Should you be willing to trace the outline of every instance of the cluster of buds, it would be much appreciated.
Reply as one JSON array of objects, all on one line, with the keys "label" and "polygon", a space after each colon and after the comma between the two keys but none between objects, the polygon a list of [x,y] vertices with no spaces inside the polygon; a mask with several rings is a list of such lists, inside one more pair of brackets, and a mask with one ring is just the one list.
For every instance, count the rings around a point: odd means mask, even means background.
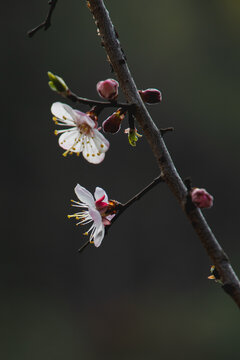
[{"label": "cluster of buds", "polygon": [[[131,105],[125,104],[121,104],[117,102],[119,85],[118,81],[112,78],[100,81],[96,85],[97,92],[101,98],[110,101],[107,103],[89,100],[85,98],[80,98],[73,94],[61,77],[48,71],[49,83],[50,88],[64,97],[75,101],[79,101],[91,105],[95,104],[89,111],[84,114],[75,109],[65,104],[61,104],[62,109],[58,112],[53,111],[54,120],[57,125],[66,126],[74,126],[63,130],[55,130],[55,134],[62,134],[59,140],[59,145],[65,149],[64,155],[75,153],[79,154],[82,152],[85,159],[95,164],[100,162],[104,159],[103,150],[103,146],[99,147],[97,143],[94,144],[95,151],[90,155],[92,146],[86,146],[91,142],[90,138],[94,139],[94,133],[101,137],[102,142],[106,142],[105,151],[108,149],[109,145],[106,139],[99,132],[102,128],[105,133],[115,134],[120,130],[122,121],[128,111],[129,117],[129,128],[124,131],[128,134],[129,145],[135,146],[140,135],[135,128],[133,114],[131,109]],[[152,88],[138,91],[143,101],[147,104],[155,104],[162,101],[162,94],[158,89]],[[104,107],[110,107],[114,107],[121,106],[104,121],[103,120],[102,127],[98,128],[98,116]],[[81,118],[79,121],[79,114]],[[86,140],[86,145],[84,139]]]},{"label": "cluster of buds", "polygon": [[[83,157],[89,162],[93,164],[98,164],[103,161],[105,154],[109,148],[109,142],[100,131],[102,128],[105,133],[116,134],[119,130],[127,112],[129,115],[129,128],[125,129],[125,133],[128,134],[128,139],[131,146],[136,146],[136,143],[141,136],[137,131],[134,125],[134,119],[131,107],[124,104],[117,103],[119,83],[113,78],[97,82],[96,88],[99,95],[109,103],[89,101],[89,104],[95,104],[88,112],[84,113],[76,109],[72,109],[69,105],[58,102],[53,103],[51,110],[55,124],[64,128],[61,130],[55,130],[56,135],[61,134],[59,138],[59,144],[65,151],[64,156],[75,153],[78,155],[82,153]],[[79,224],[93,223],[88,232],[90,235],[90,242],[93,242],[97,247],[101,244],[105,231],[105,226],[111,225],[111,220],[115,215],[117,210],[116,201],[108,201],[108,197],[104,190],[100,188],[96,188],[94,197],[84,188],[79,185],[74,189],[80,202],[73,201],[75,207],[85,208],[86,209],[69,216],[80,220]],[[213,203],[213,198],[205,189],[195,188],[190,188],[189,193],[193,204],[199,208],[203,209],[212,207]],[[49,85],[51,89],[65,97],[69,98],[73,95],[62,78],[48,71]],[[154,88],[150,88],[145,90],[139,90],[139,94],[145,104],[155,104],[162,102],[162,95],[160,91]],[[101,111],[106,105],[112,107],[121,106],[102,123],[102,127],[98,128],[98,116]],[[84,102],[89,100],[80,98]],[[208,278],[214,278],[214,274]]]}]

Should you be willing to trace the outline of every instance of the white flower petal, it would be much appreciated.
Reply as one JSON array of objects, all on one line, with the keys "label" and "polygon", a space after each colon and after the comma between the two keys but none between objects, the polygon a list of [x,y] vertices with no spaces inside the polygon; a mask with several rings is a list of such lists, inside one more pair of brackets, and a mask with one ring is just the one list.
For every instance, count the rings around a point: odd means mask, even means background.
[{"label": "white flower petal", "polygon": [[98,187],[96,187],[94,195],[96,201],[100,199],[102,196],[106,196],[105,197],[103,201],[107,203],[108,203],[108,197],[106,193],[102,188]]},{"label": "white flower petal", "polygon": [[90,206],[89,209],[89,214],[93,221],[94,221],[94,225],[95,227],[99,227],[102,223],[102,218],[100,212],[95,208],[95,204],[94,202],[94,206]]},{"label": "white flower petal", "polygon": [[82,146],[83,148],[82,141],[82,137],[79,136],[78,141],[77,139],[77,144],[74,146],[75,150],[71,150],[77,153],[81,153],[82,151]]},{"label": "white flower petal", "polygon": [[64,122],[68,124],[73,125],[74,122],[75,124],[76,117],[77,117],[73,109],[69,106],[60,102],[56,102],[52,104],[51,111],[53,115],[60,119]]},{"label": "white flower petal", "polygon": [[101,224],[97,227],[96,228],[94,235],[94,245],[97,247],[99,247],[101,244],[105,234],[105,228],[103,224],[103,223]]},{"label": "white flower petal", "polygon": [[83,147],[83,150],[82,150],[84,158],[89,162],[95,164],[102,162],[105,156],[105,154],[100,153],[96,145],[91,137],[87,136],[86,135],[85,143],[85,147]]},{"label": "white flower petal", "polygon": [[92,234],[94,242],[95,247],[99,247],[104,237],[105,233],[105,228],[103,224],[101,215],[99,211],[94,208],[89,208],[89,214],[92,218],[94,222],[94,229]]},{"label": "white flower petal", "polygon": [[[78,184],[74,189],[77,196],[80,201],[85,204],[91,208],[95,208],[95,202],[93,197],[91,193],[83,187]],[[100,213],[99,215],[101,216]]]},{"label": "white flower petal", "polygon": [[93,134],[93,140],[100,153],[106,152],[109,148],[110,145],[108,140],[96,129],[94,129],[92,130]]},{"label": "white flower petal", "polygon": [[58,140],[59,144],[63,149],[67,150],[71,149],[71,151],[77,151],[73,149],[70,148],[75,147],[73,146],[77,144],[77,141],[79,137],[79,133],[77,129],[74,131],[75,130],[63,132],[60,136]]}]

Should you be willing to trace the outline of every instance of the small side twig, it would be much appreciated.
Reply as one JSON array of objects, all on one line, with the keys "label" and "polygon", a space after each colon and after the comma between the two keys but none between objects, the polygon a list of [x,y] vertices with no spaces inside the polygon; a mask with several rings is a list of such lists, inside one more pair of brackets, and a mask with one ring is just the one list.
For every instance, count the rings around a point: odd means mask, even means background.
[{"label": "small side twig", "polygon": [[120,206],[118,212],[115,216],[111,221],[111,225],[107,228],[110,228],[112,225],[125,210],[134,203],[139,200],[148,192],[158,184],[158,183],[163,182],[164,182],[164,180],[161,174],[156,178],[149,184],[133,197],[128,201],[124,204],[120,204]]},{"label": "small side twig", "polygon": [[75,94],[69,90],[68,89],[68,93],[66,95],[62,95],[72,101],[91,106],[96,106],[99,108],[107,108],[111,107],[116,108],[123,108],[123,110],[133,111],[133,105],[128,103],[120,103],[116,101],[111,101],[107,102],[103,101],[93,100],[86,98],[80,97]]},{"label": "small side twig", "polygon": [[32,37],[36,32],[42,28],[44,28],[44,30],[47,30],[51,25],[51,18],[56,5],[58,0],[49,0],[48,3],[50,7],[46,18],[41,24],[31,30],[27,33],[29,37]]},{"label": "small side twig", "polygon": [[166,128],[161,128],[160,131],[162,138],[165,134],[165,133],[169,132],[173,132],[174,130],[174,128],[172,127],[168,127]]},{"label": "small side twig", "polygon": [[[116,207],[117,212],[113,219],[111,221],[111,225],[107,226],[105,229],[105,235],[107,235],[109,230],[114,222],[115,222],[124,211],[134,203],[139,200],[148,192],[153,188],[159,183],[164,181],[162,176],[161,174],[156,178],[149,184],[133,197],[128,201],[124,204],[118,203],[117,208]],[[85,242],[78,250],[79,253],[83,252],[83,251],[90,243],[89,239],[88,241]]]}]

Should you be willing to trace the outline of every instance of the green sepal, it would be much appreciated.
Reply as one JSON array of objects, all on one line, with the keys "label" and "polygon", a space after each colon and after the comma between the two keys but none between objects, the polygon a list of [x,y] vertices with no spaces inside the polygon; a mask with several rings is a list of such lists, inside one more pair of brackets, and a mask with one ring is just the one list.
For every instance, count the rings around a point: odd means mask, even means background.
[{"label": "green sepal", "polygon": [[129,143],[131,146],[135,147],[139,137],[142,137],[142,135],[138,134],[136,130],[137,129],[129,129],[128,137]]}]

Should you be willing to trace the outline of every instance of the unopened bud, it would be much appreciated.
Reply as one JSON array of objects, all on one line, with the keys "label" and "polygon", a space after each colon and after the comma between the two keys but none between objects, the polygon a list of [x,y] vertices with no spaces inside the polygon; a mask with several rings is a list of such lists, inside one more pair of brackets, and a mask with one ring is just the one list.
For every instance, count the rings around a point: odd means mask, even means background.
[{"label": "unopened bud", "polygon": [[66,93],[68,91],[68,87],[62,78],[50,72],[47,73],[50,81],[48,83],[50,88],[54,91],[61,93]]},{"label": "unopened bud", "polygon": [[162,101],[162,96],[161,92],[158,89],[151,88],[144,90],[140,90],[138,91],[143,101],[144,102],[148,104],[153,104],[158,103]]},{"label": "unopened bud", "polygon": [[102,124],[102,125],[104,132],[112,133],[113,134],[117,133],[120,129],[121,127],[121,123],[125,116],[125,111],[123,114],[122,109],[118,109],[118,110],[106,119]]},{"label": "unopened bud", "polygon": [[213,203],[213,196],[212,196],[204,189],[197,188],[193,188],[192,192],[191,190],[191,195],[192,201],[197,207],[202,208],[208,208],[212,207]]},{"label": "unopened bud", "polygon": [[117,98],[118,94],[118,90],[119,84],[116,80],[112,79],[106,79],[108,80],[100,81],[98,82],[96,87],[97,89],[97,91],[100,96],[101,97],[108,100],[113,100]]}]

